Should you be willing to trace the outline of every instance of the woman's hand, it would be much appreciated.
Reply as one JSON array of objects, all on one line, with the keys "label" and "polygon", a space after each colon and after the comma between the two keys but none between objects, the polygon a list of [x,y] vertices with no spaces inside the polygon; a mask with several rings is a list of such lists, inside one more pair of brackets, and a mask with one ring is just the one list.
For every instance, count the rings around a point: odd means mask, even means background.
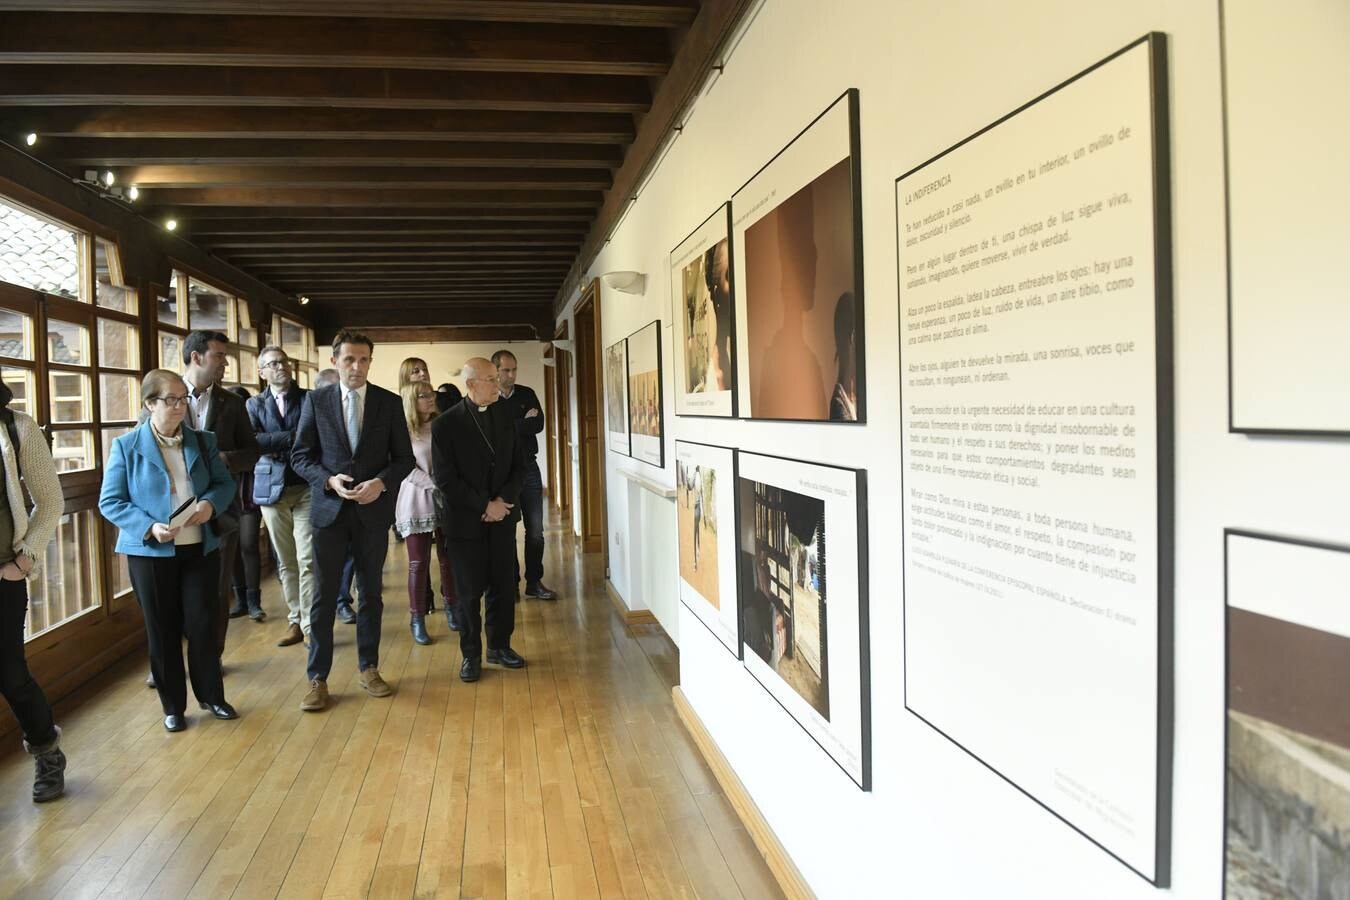
[{"label": "woman's hand", "polygon": [[169,543],[173,542],[181,528],[170,528],[167,524],[155,523],[151,528],[151,536],[157,541],[161,543]]},{"label": "woman's hand", "polygon": [[26,577],[26,572],[18,566],[16,562],[10,562],[0,568],[0,580],[9,581],[23,581]]},{"label": "woman's hand", "polygon": [[214,514],[214,508],[210,501],[204,500],[200,500],[192,516],[187,519],[184,523],[184,527],[200,525],[210,521]]}]

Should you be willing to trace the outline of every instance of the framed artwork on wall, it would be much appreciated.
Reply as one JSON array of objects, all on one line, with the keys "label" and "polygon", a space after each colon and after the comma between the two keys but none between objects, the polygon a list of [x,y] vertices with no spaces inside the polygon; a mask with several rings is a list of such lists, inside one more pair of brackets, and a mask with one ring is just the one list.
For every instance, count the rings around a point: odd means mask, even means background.
[{"label": "framed artwork on wall", "polygon": [[740,586],[742,659],[746,668],[861,789],[870,791],[870,678],[867,582],[865,471],[742,452],[736,456],[737,555]]},{"label": "framed artwork on wall", "polygon": [[627,343],[625,338],[608,347],[604,351],[604,374],[606,421],[609,449],[613,452],[631,456],[629,419]]},{"label": "framed artwork on wall", "polygon": [[684,604],[738,659],[741,653],[738,588],[736,572],[736,449],[677,440],[675,444],[676,472],[676,502],[679,572],[679,597]]},{"label": "framed artwork on wall", "polygon": [[663,412],[660,321],[656,320],[630,335],[627,340],[627,377],[628,417],[630,432],[630,455],[634,458],[658,467],[664,466],[664,431]]},{"label": "framed artwork on wall", "polygon": [[736,352],[730,230],[730,204],[724,204],[673,251],[670,256],[675,387],[675,411],[677,415],[735,417]]},{"label": "framed artwork on wall", "polygon": [[745,418],[778,420],[864,422],[866,406],[858,90],[850,88],[735,194],[732,200],[732,253],[734,286],[737,414]]}]

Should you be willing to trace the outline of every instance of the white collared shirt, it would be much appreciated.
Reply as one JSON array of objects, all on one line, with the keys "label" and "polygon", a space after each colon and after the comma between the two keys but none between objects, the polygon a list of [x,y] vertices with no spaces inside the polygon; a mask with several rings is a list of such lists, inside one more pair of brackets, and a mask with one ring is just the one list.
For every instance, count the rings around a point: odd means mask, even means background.
[{"label": "white collared shirt", "polygon": [[188,410],[190,419],[189,424],[197,430],[204,430],[208,418],[211,395],[211,386],[199,392],[185,376],[184,382],[188,389]]}]

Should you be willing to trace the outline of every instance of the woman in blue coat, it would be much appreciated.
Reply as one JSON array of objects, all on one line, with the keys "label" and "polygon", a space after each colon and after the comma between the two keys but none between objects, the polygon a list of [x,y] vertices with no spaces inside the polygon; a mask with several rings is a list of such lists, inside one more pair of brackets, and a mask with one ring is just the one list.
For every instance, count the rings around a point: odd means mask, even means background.
[{"label": "woman in blue coat", "polygon": [[[188,675],[200,706],[219,719],[237,719],[237,713],[225,700],[214,618],[219,574],[219,513],[229,508],[236,486],[220,456],[213,433],[197,431],[184,424],[189,392],[179,374],[159,368],[146,374],[142,383],[143,421],[138,427],[114,441],[106,465],[98,509],[119,531],[115,551],[127,555],[131,580],[144,615],[152,671],[164,714],[164,727],[173,733],[185,729],[186,689],[180,636],[188,640]],[[176,523],[172,514],[187,505]]]}]

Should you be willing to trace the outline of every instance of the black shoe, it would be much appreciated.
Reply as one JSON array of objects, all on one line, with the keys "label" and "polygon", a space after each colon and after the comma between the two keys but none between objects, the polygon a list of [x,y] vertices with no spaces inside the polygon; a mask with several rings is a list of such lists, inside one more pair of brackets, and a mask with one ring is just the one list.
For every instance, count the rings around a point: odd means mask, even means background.
[{"label": "black shoe", "polygon": [[465,658],[460,669],[459,676],[462,681],[467,683],[479,681],[481,673],[481,660],[477,657]]},{"label": "black shoe", "polygon": [[260,590],[247,590],[246,597],[249,618],[256,622],[261,622],[266,619],[266,615],[261,606]]},{"label": "black shoe", "polygon": [[445,607],[445,614],[449,630],[453,632],[457,632],[461,631],[458,617],[456,604],[450,604]]},{"label": "black shoe", "polygon": [[164,716],[164,726],[167,732],[180,732],[185,730],[187,726],[186,718],[181,714],[172,714]]},{"label": "black shoe", "polygon": [[345,624],[351,625],[356,623],[356,615],[349,601],[339,601],[337,605],[336,612],[337,617]]},{"label": "black shoe", "polygon": [[64,795],[64,771],[66,767],[66,758],[58,746],[60,731],[57,727],[56,732],[57,736],[49,744],[34,748],[25,741],[24,746],[34,758],[34,781],[32,791],[32,800],[36,803],[50,802]]},{"label": "black shoe", "polygon": [[412,615],[410,626],[412,636],[415,642],[420,645],[428,645],[433,642],[426,629],[424,616],[416,615]]},{"label": "black shoe", "polygon": [[222,701],[218,703],[200,703],[200,708],[204,711],[209,711],[215,718],[223,720],[232,720],[238,718],[238,713],[229,703]]},{"label": "black shoe", "polygon": [[501,649],[488,649],[486,656],[487,662],[501,665],[508,668],[517,669],[525,667],[526,661],[512,649],[508,647]]},{"label": "black shoe", "polygon": [[558,595],[546,586],[541,581],[526,586],[525,597],[548,601],[552,601],[556,600]]},{"label": "black shoe", "polygon": [[234,590],[234,601],[231,606],[228,614],[230,618],[238,618],[248,614],[248,609],[246,599],[246,594],[244,590],[236,587]]}]

